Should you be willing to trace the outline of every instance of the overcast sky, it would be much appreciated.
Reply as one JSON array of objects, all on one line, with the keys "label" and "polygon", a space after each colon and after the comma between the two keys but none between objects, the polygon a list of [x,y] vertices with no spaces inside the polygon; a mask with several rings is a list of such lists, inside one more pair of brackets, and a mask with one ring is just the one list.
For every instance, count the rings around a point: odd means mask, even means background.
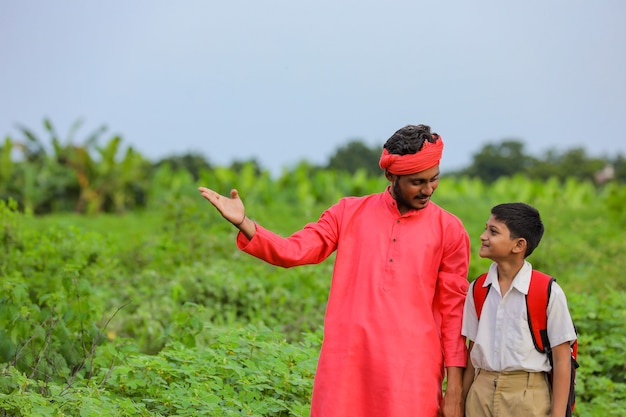
[{"label": "overcast sky", "polygon": [[442,170],[465,167],[486,143],[512,139],[524,141],[528,153],[540,156],[543,151],[584,147],[590,155],[609,156],[626,152],[626,0],[425,1],[367,0],[169,1],[0,0],[0,136],[20,139],[18,123],[32,129],[47,141],[42,120],[49,118],[63,138],[79,118],[85,122],[76,135],[76,143],[103,124],[109,127],[102,142],[119,133],[127,145],[153,160],[172,155],[199,151],[214,165],[255,158],[266,168],[277,173],[303,159],[324,164],[336,149],[354,138],[378,147],[397,129],[407,124],[429,124],[445,141]]}]

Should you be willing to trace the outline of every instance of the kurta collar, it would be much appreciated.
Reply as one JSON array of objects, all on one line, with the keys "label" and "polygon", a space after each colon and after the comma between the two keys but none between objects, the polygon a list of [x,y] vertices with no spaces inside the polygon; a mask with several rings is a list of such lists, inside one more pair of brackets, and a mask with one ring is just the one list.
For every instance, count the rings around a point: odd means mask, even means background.
[{"label": "kurta collar", "polygon": [[382,197],[388,209],[396,214],[399,214],[399,210],[398,210],[396,201],[395,200],[391,195],[390,190],[390,186],[388,185],[383,193]]},{"label": "kurta collar", "polygon": [[[532,272],[532,265],[528,261],[524,261],[524,263],[522,267],[515,277],[512,283],[512,287],[524,294],[527,295],[529,289]],[[484,288],[492,284],[497,280],[498,276],[497,269],[497,265],[494,261],[491,265],[489,269],[488,274],[483,285]]]}]

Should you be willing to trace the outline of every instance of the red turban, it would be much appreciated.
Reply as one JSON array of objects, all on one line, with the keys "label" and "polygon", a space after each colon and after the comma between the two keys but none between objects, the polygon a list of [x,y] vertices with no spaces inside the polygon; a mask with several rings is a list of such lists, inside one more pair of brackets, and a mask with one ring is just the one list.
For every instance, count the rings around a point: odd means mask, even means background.
[{"label": "red turban", "polygon": [[425,141],[421,150],[413,154],[398,155],[390,153],[384,148],[378,165],[383,169],[388,170],[391,174],[398,175],[408,175],[423,171],[433,167],[439,164],[443,150],[443,141],[440,135],[434,143]]}]

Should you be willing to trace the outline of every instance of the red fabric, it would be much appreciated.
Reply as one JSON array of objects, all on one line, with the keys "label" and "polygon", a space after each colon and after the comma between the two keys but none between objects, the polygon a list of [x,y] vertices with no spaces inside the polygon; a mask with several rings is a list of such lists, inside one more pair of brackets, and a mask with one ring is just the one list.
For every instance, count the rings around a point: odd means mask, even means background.
[{"label": "red fabric", "polygon": [[238,248],[275,265],[286,267],[319,263],[336,251],[336,257],[324,324],[324,337],[314,383],[311,417],[416,417],[435,417],[440,404],[444,357],[447,366],[465,367],[466,361],[466,346],[461,333],[462,311],[468,284],[469,238],[460,220],[431,202],[422,210],[409,212],[401,216],[392,197],[385,192],[369,196],[344,198],[321,215],[320,219],[287,238],[280,237],[258,225],[255,236],[249,241],[241,232],[237,238]]},{"label": "red fabric", "polygon": [[425,141],[421,150],[414,154],[398,155],[390,153],[384,148],[378,165],[383,169],[388,170],[391,174],[398,175],[408,175],[423,171],[438,165],[441,159],[443,151],[443,140],[440,138],[433,143]]}]

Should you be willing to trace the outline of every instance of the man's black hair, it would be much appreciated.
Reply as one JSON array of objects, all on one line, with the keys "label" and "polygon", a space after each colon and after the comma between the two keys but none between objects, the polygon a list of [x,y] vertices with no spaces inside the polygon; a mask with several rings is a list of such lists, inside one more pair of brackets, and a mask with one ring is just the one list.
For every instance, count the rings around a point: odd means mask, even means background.
[{"label": "man's black hair", "polygon": [[427,141],[433,143],[439,139],[439,134],[430,132],[430,126],[421,124],[419,125],[408,125],[396,131],[386,142],[383,146],[389,153],[399,155],[413,154],[421,150],[426,140]]}]

